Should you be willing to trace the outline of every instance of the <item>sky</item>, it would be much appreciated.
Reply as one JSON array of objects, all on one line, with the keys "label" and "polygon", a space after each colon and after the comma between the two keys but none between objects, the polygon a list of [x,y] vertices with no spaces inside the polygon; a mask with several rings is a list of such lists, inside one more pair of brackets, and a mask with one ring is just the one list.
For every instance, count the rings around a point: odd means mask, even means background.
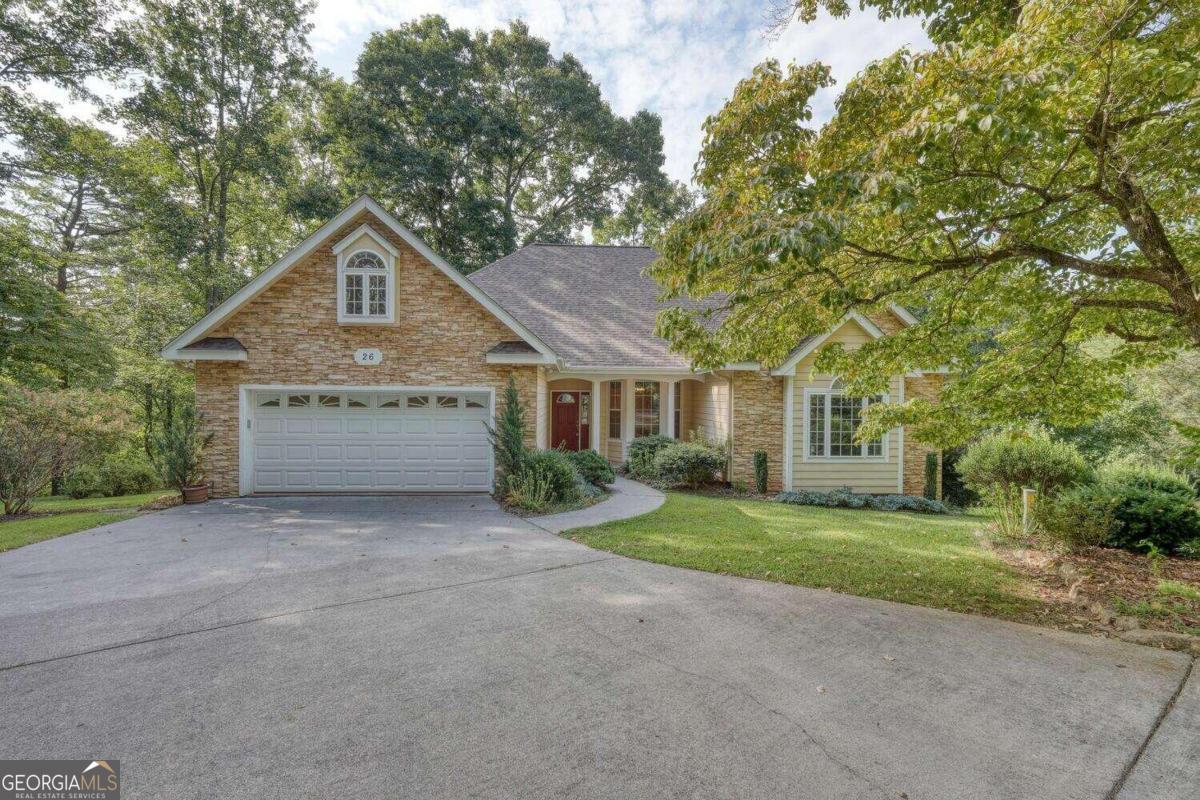
[{"label": "sky", "polygon": [[[824,15],[811,24],[793,23],[777,36],[767,37],[769,0],[724,3],[717,0],[363,0],[318,0],[309,41],[317,64],[349,80],[364,43],[373,31],[384,30],[426,14],[439,13],[457,27],[492,30],[518,18],[528,23],[532,33],[548,41],[554,54],[573,53],[598,83],[605,99],[623,117],[645,109],[662,116],[667,173],[677,180],[688,181],[701,144],[703,120],[720,109],[738,82],[763,60],[774,57],[783,63],[820,61],[830,66],[837,84],[814,97],[814,120],[819,126],[830,118],[838,91],[865,65],[902,47],[928,48],[928,40],[915,17],[880,21],[873,11],[857,12],[841,20]],[[90,118],[90,105],[72,101],[62,92],[45,86],[39,94],[58,103],[65,114]],[[112,95],[112,87],[94,84],[99,93]]]},{"label": "sky", "polygon": [[701,144],[703,120],[720,109],[738,81],[767,57],[800,64],[817,60],[830,65],[837,84],[814,99],[814,120],[819,124],[829,120],[838,90],[865,65],[903,46],[928,48],[929,42],[916,18],[880,21],[872,11],[858,12],[845,19],[822,17],[810,25],[794,23],[775,39],[765,36],[770,0],[725,3],[715,0],[515,0],[318,0],[310,42],[317,62],[342,77],[352,77],[356,59],[370,33],[431,13],[443,14],[456,27],[491,30],[520,17],[529,25],[532,33],[548,41],[554,53],[573,53],[598,83],[607,102],[624,117],[644,108],[662,116],[667,171],[673,178],[688,181]]}]

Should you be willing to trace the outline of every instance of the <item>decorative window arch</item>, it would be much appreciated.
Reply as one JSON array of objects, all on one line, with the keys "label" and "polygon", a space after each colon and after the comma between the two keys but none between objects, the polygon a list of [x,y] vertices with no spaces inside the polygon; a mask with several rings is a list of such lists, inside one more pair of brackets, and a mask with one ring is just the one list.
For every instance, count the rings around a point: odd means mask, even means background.
[{"label": "decorative window arch", "polygon": [[864,442],[855,442],[855,437],[864,417],[865,411],[873,404],[887,401],[887,394],[881,394],[869,397],[855,397],[844,393],[844,384],[840,377],[831,381],[828,389],[808,388],[804,390],[804,413],[805,427],[804,460],[849,459],[887,460],[887,435]]},{"label": "decorative window arch", "polygon": [[338,322],[345,324],[384,324],[394,322],[396,293],[395,268],[396,249],[368,225],[363,225],[333,248],[337,258],[337,288]]}]

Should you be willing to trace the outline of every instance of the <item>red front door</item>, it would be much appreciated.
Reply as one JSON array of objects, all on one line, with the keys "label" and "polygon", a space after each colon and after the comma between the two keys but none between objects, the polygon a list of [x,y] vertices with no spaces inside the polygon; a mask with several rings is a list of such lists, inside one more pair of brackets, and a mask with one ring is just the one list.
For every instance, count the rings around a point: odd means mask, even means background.
[{"label": "red front door", "polygon": [[568,391],[553,391],[552,396],[551,437],[550,444],[552,448],[562,448],[572,452],[590,447],[589,437],[588,410],[590,398],[590,392]]}]

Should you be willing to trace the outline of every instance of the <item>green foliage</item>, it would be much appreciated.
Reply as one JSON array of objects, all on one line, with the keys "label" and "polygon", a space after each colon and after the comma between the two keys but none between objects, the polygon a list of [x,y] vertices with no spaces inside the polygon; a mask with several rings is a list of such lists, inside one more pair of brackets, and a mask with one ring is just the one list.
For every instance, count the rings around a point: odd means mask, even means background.
[{"label": "green foliage", "polygon": [[590,449],[567,453],[568,456],[582,477],[595,486],[601,486],[611,484],[615,481],[615,473],[610,463],[595,451]]},{"label": "green foliage", "polygon": [[1197,494],[1185,478],[1166,468],[1118,462],[1098,470],[1094,491],[1097,496],[1110,499],[1113,504],[1114,529],[1106,542],[1109,546],[1144,552],[1154,548],[1165,553],[1172,553],[1183,543],[1200,537],[1200,512],[1197,508]]},{"label": "green foliage", "polygon": [[766,451],[755,451],[753,454],[753,462],[755,483],[756,491],[761,494],[766,494],[768,485],[768,457]]},{"label": "green foliage", "polygon": [[48,486],[55,475],[61,475],[109,450],[128,434],[130,420],[120,409],[114,408],[106,395],[78,390],[35,391],[19,387],[0,385],[0,459],[0,496],[6,516],[28,512],[31,500]]},{"label": "green foliage", "polygon": [[508,477],[519,473],[523,465],[526,452],[524,442],[525,420],[525,410],[518,393],[514,377],[510,373],[504,390],[503,399],[495,428],[487,427],[489,438],[495,455],[496,479],[498,487],[503,486]]},{"label": "green foliage", "polygon": [[1034,520],[1040,533],[1055,543],[1062,545],[1071,550],[1105,544],[1115,531],[1117,523],[1115,512],[1118,502],[1116,498],[1091,483],[1065,489],[1055,496],[1038,499],[1033,506]]},{"label": "green foliage", "polygon": [[[918,310],[918,323],[852,351],[828,347],[818,358],[818,369],[841,375],[856,396],[881,390],[890,375],[948,364],[956,374],[936,404],[920,397],[882,407],[868,420],[864,436],[907,422],[909,436],[947,447],[989,428],[1039,421],[1058,427],[1077,426],[1121,402],[1121,376],[1200,344],[1200,241],[1194,234],[1196,173],[1200,171],[1200,104],[1195,103],[1200,39],[1192,2],[1173,0],[1159,4],[1107,0],[1085,3],[1026,0],[1018,17],[972,13],[967,2],[886,0],[888,9],[920,7],[944,19],[954,41],[927,52],[899,51],[870,65],[846,86],[831,122],[817,133],[808,125],[812,95],[828,85],[828,72],[817,64],[783,69],[768,61],[738,86],[724,109],[708,121],[694,179],[706,197],[701,207],[670,229],[652,272],[673,297],[727,297],[731,308],[715,326],[699,304],[682,305],[660,315],[659,331],[702,367],[748,360],[777,365],[801,337],[824,332],[850,309],[884,315],[890,301]],[[1114,344],[1100,353],[1087,345],[1104,336]]]},{"label": "green foliage", "polygon": [[176,250],[196,292],[195,299],[210,310],[248,278],[239,268],[235,244],[250,244],[257,232],[279,230],[278,209],[271,209],[273,218],[241,229],[244,238],[235,237],[240,207],[259,205],[272,180],[286,173],[289,153],[284,134],[287,108],[299,99],[312,71],[306,38],[311,25],[306,18],[313,5],[305,0],[257,0],[245,3],[212,3],[207,0],[145,0],[134,32],[142,54],[133,94],[121,103],[120,116],[155,169],[154,181],[135,195],[148,223],[166,240],[177,235]]},{"label": "green foliage", "polygon": [[[599,227],[612,237],[630,236],[638,227],[660,225],[682,202],[661,169],[664,160],[660,118],[643,110],[626,119],[614,114],[595,82],[572,55],[555,56],[547,42],[531,35],[523,21],[489,32],[453,28],[441,16],[427,16],[370,37],[358,61],[354,82],[329,85],[321,117],[332,141],[330,152],[351,187],[370,193],[400,215],[436,252],[467,273],[531,241],[571,241],[587,226]],[[609,222],[631,203],[627,217]]]},{"label": "green foliage", "polygon": [[1200,559],[1200,538],[1196,538],[1187,540],[1178,545],[1176,553],[1181,557],[1192,559]]},{"label": "green foliage", "polygon": [[676,442],[673,438],[661,435],[651,435],[636,438],[628,445],[628,472],[632,477],[648,479],[656,477],[655,458],[659,450]]},{"label": "green foliage", "polygon": [[147,492],[161,485],[161,478],[144,453],[136,450],[127,449],[109,455],[95,463],[81,465],[67,476],[64,486],[65,491],[70,497],[78,499],[92,497],[115,497]]},{"label": "green foliage", "polygon": [[976,505],[980,499],[979,495],[967,488],[957,467],[959,461],[966,451],[966,446],[960,445],[942,451],[942,501],[950,506],[958,508],[967,508]]},{"label": "green foliage", "polygon": [[725,464],[725,453],[704,443],[675,441],[657,449],[653,459],[653,476],[668,483],[696,488],[712,480]]},{"label": "green foliage", "polygon": [[876,495],[855,493],[848,486],[829,492],[807,490],[783,492],[776,496],[775,501],[788,504],[837,508],[868,509],[879,511],[905,511],[934,514],[945,514],[950,512],[946,506],[934,499],[909,495]]},{"label": "green foliage", "polygon": [[1049,496],[1063,488],[1086,481],[1091,473],[1086,462],[1074,446],[1065,442],[1057,442],[1041,431],[1027,432],[1015,431],[995,434],[973,443],[958,462],[958,469],[968,487],[983,496],[999,494],[1006,495],[1024,488],[1035,488],[1040,496]]},{"label": "green foliage", "polygon": [[[908,16],[921,16],[926,32],[935,43],[953,42],[962,35],[964,29],[973,23],[984,22],[1000,27],[1014,26],[1023,3],[1019,0],[859,0],[859,8],[872,8],[883,20]],[[815,21],[821,9],[836,17],[843,17],[851,13],[852,5],[848,0],[774,0],[773,19],[775,26],[782,27],[796,19],[806,23]]]},{"label": "green foliage", "polygon": [[937,500],[937,489],[939,465],[938,453],[936,451],[926,452],[924,468],[924,482],[923,495],[926,499]]},{"label": "green foliage", "polygon": [[1042,430],[1030,432],[1016,431],[993,434],[970,445],[956,466],[966,486],[987,502],[1000,533],[1011,538],[1024,534],[1021,501],[1022,488],[1036,489],[1038,499],[1050,498],[1062,489],[1087,481],[1091,475],[1090,467],[1072,444],[1054,441]]},{"label": "green foliage", "polygon": [[175,424],[157,433],[152,439],[151,456],[163,483],[182,492],[184,488],[201,485],[206,477],[204,465],[204,453],[213,438],[213,432],[202,432],[200,417],[191,406],[186,406]]},{"label": "green foliage", "polygon": [[520,469],[506,480],[507,491],[506,503],[528,510],[537,512],[549,504],[569,503],[579,498],[578,482],[579,474],[567,454],[557,450],[529,450],[524,454]]}]

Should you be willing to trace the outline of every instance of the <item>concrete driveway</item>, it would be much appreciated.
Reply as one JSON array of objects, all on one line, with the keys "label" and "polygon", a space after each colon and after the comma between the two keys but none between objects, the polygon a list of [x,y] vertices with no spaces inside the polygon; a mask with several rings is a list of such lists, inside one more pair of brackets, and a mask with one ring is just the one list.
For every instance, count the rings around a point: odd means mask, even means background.
[{"label": "concrete driveway", "polygon": [[1183,683],[1191,662],[1179,654],[955,614],[653,565],[587,549],[503,513],[486,497],[247,499],[176,509],[0,554],[0,758],[121,758],[126,798],[426,798],[430,797],[727,798],[1195,798],[1200,691]]}]

